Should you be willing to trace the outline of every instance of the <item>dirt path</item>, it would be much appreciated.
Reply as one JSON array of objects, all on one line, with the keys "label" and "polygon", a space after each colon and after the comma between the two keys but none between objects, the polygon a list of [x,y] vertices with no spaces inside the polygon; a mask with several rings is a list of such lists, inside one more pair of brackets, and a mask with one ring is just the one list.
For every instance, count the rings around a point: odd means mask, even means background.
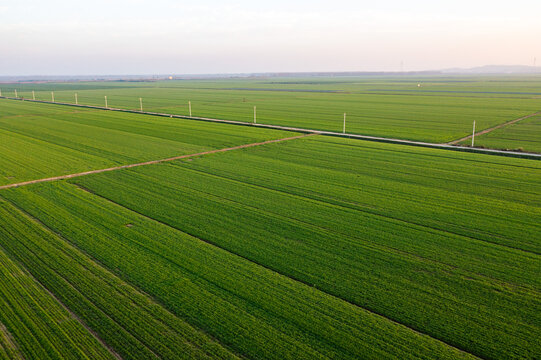
[{"label": "dirt path", "polygon": [[[491,128],[486,129],[482,131],[475,133],[475,136],[479,136],[493,131],[500,128],[513,124],[522,120],[523,120],[539,115],[541,115],[541,111],[520,118],[509,121],[505,123],[500,124]],[[472,134],[468,136],[446,143],[449,145],[455,145],[472,138]]]},{"label": "dirt path", "polygon": [[241,145],[232,147],[213,150],[198,153],[182,155],[174,157],[126,165],[77,173],[53,177],[34,180],[0,186],[0,190],[18,187],[31,184],[67,179],[93,174],[106,172],[123,169],[155,164],[188,158],[211,154],[224,152],[274,143],[292,140],[314,135],[318,134],[310,133],[312,134],[305,134],[297,136],[265,141]]}]

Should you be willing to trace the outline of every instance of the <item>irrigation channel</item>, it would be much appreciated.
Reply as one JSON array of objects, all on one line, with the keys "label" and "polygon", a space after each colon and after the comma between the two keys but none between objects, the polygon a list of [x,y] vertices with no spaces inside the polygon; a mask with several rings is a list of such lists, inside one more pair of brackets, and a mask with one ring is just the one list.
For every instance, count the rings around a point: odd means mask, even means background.
[{"label": "irrigation channel", "polygon": [[[449,150],[467,152],[481,153],[494,155],[525,158],[541,160],[541,154],[525,152],[489,149],[452,145],[468,137],[446,143],[434,143],[372,136],[319,130],[275,125],[210,118],[180,115],[134,110],[98,106],[67,103],[41,100],[37,100],[0,96],[0,98],[12,100],[25,101],[77,107],[130,113],[193,120],[224,123],[245,126],[258,127],[320,135],[340,137],[370,141],[425,147]],[[487,132],[495,129],[524,119],[540,113],[538,112],[533,114],[501,124],[496,127],[488,129],[483,131]]]}]

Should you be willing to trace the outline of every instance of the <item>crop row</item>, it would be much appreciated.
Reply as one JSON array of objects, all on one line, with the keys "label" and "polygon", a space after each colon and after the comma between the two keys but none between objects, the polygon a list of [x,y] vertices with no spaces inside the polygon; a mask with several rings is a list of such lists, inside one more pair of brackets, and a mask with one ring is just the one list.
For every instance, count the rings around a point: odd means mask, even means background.
[{"label": "crop row", "polygon": [[0,358],[59,359],[65,358],[76,359],[113,359],[112,354],[95,339],[87,329],[60,304],[38,283],[24,270],[11,260],[2,249],[6,245],[16,237],[15,233],[10,231],[6,232],[7,226],[5,212],[8,208],[5,202],[0,202],[0,212],[2,216],[2,223],[0,229]]},{"label": "crop row", "polygon": [[[29,269],[35,277],[51,291],[124,359],[172,358],[235,358],[235,356],[201,332],[175,316],[147,296],[114,275],[87,257],[82,252],[51,232],[44,230],[11,205],[3,203],[0,210],[2,217],[2,246]],[[71,341],[78,341],[76,332],[68,332],[67,345]],[[15,323],[11,325],[24,335],[24,327]],[[47,336],[46,329],[42,328],[38,335]],[[47,309],[51,308],[50,303],[42,303],[43,307]],[[72,357],[64,354],[65,358],[77,357],[75,351]],[[30,313],[23,313],[30,317]]]},{"label": "crop row", "polygon": [[248,151],[223,154],[217,162],[212,156],[181,164],[196,170],[324,202],[391,218],[483,241],[541,254],[541,245],[538,240],[541,193],[541,164],[536,161],[410,147],[325,137],[314,137],[276,146],[266,146]]},{"label": "crop row", "polygon": [[[110,269],[119,277],[143,290],[166,308],[195,327],[202,329],[239,354],[251,358],[289,359],[306,358],[364,358],[368,357],[391,358],[447,358],[468,357],[468,355],[442,343],[297,281],[288,278],[184,233],[123,208],[107,200],[65,183],[46,183],[2,192],[7,197],[99,263]],[[55,292],[60,296],[67,290],[59,288]],[[275,252],[274,257],[283,257],[283,253]],[[23,233],[18,240],[25,242]],[[66,259],[61,261],[69,264],[72,260]],[[92,289],[84,289],[83,295]]]},{"label": "crop row", "polygon": [[337,139],[311,138],[298,141],[179,162],[81,178],[73,181],[108,199],[281,273],[392,319],[479,356],[491,358],[527,357],[540,352],[534,340],[539,330],[539,308],[541,304],[538,273],[541,228],[537,220],[540,214],[539,163],[531,161],[359,142]]}]

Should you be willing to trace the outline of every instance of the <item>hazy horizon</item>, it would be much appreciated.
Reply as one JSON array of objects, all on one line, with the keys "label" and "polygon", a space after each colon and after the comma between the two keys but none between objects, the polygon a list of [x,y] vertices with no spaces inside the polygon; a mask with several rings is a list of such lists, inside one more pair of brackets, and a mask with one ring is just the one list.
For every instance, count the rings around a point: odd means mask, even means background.
[{"label": "hazy horizon", "polygon": [[225,3],[218,1],[200,1],[197,6],[184,1],[156,0],[149,4],[141,0],[108,2],[103,0],[85,3],[53,0],[47,2],[10,3],[0,2],[0,76],[38,76],[157,74],[219,74],[287,72],[410,71],[437,70],[451,68],[468,68],[486,65],[534,65],[534,58],[541,62],[540,28],[537,17],[541,10],[541,2],[519,0],[510,4],[506,2],[458,0],[444,4],[421,0],[407,2],[383,1],[376,4],[357,1],[274,1],[270,4],[239,1]]}]

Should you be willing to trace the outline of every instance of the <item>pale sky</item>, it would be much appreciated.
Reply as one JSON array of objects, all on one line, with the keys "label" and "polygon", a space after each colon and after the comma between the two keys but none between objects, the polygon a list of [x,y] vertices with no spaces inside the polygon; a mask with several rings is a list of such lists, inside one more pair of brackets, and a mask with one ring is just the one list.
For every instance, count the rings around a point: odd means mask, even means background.
[{"label": "pale sky", "polygon": [[478,66],[492,64],[533,65],[534,57],[538,58],[537,64],[541,66],[541,0],[488,1],[480,0],[427,1],[423,0],[381,0],[377,1],[321,0],[224,1],[212,0],[186,1],[160,0],[144,1],[70,0],[0,0],[0,75],[183,74],[318,71],[400,71],[401,60],[406,71]]}]

